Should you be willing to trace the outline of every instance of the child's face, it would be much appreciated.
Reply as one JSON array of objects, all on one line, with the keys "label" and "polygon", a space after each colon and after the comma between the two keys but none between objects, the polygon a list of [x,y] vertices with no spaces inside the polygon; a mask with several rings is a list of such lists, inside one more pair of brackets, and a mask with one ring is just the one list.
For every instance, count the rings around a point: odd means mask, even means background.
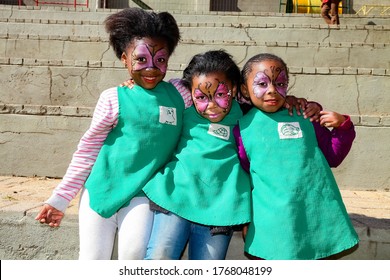
[{"label": "child's face", "polygon": [[136,84],[146,89],[152,89],[160,82],[164,79],[168,65],[169,54],[166,41],[156,38],[148,38],[146,37],[141,39],[137,39],[127,48],[125,53],[122,54],[122,60],[125,64],[135,84]]},{"label": "child's face", "polygon": [[227,79],[225,73],[217,72],[204,75],[195,76],[192,80],[192,98],[196,109],[199,114],[212,122],[220,122],[229,112],[231,108],[233,98],[236,93],[236,87],[233,87],[231,82]]},{"label": "child's face", "polygon": [[286,70],[283,65],[279,61],[271,60],[267,60],[259,63],[255,63],[252,65],[252,69],[247,79],[246,84],[241,87],[242,92],[244,96],[249,97],[254,106],[263,111],[272,113],[277,111],[284,105],[288,84],[288,79]]}]

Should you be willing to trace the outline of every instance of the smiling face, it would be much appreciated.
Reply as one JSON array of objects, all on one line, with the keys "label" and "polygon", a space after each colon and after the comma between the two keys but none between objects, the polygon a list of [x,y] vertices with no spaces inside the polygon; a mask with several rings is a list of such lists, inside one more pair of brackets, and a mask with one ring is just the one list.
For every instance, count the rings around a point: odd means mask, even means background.
[{"label": "smiling face", "polygon": [[152,89],[160,82],[164,79],[168,65],[169,54],[166,42],[163,40],[155,38],[143,38],[141,39],[136,39],[126,50],[122,55],[122,60],[125,64],[135,84],[136,84],[146,89]]},{"label": "smiling face", "polygon": [[236,87],[233,87],[231,82],[227,80],[226,75],[220,72],[204,74],[193,77],[192,82],[192,98],[194,102],[194,105],[198,113],[212,122],[220,122],[229,112],[231,108],[233,98],[236,92]]},{"label": "smiling face", "polygon": [[254,106],[263,111],[268,112],[276,112],[283,106],[287,92],[288,84],[288,80],[287,71],[281,62],[274,60],[266,60],[259,63],[254,63],[246,81],[246,84],[241,87],[243,95],[249,98]]}]

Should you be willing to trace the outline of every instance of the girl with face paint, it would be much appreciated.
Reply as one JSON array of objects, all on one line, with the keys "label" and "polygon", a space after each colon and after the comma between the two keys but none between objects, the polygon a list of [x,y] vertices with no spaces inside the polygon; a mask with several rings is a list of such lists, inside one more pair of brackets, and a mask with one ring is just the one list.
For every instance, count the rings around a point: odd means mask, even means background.
[{"label": "girl with face paint", "polygon": [[217,260],[225,258],[229,243],[235,226],[250,222],[250,184],[248,174],[241,168],[237,155],[235,140],[232,133],[233,128],[242,114],[240,107],[235,99],[240,80],[240,73],[239,69],[229,54],[223,51],[210,51],[194,56],[183,73],[183,78],[179,83],[191,92],[193,102],[193,106],[185,110],[183,118],[183,130],[177,149],[172,160],[146,184],[143,190],[153,203],[152,207],[155,211],[153,228],[147,250],[146,259],[179,259],[188,241],[188,258],[192,260],[198,259],[210,259]]},{"label": "girl with face paint", "polygon": [[163,81],[168,67],[168,60],[181,37],[175,19],[168,13],[152,13],[136,8],[129,8],[110,15],[105,22],[106,30],[109,34],[109,41],[116,55],[124,64],[134,82],[133,88],[123,87],[115,87],[105,90],[100,97],[90,127],[81,140],[70,165],[62,181],[42,208],[36,219],[53,227],[59,226],[70,201],[82,190],[79,212],[80,259],[111,259],[116,233],[118,238],[118,259],[144,259],[153,221],[153,214],[149,207],[149,201],[141,189],[155,172],[164,166],[171,157],[178,142],[182,126],[182,117],[184,109],[183,99],[173,85]]},{"label": "girl with face paint", "polygon": [[[286,98],[288,83],[287,64],[280,58],[271,54],[261,54],[250,58],[243,68],[241,92],[254,106],[244,117],[239,120],[239,125],[234,131],[242,165],[250,174],[252,185],[252,203],[253,211],[252,221],[244,231],[245,237],[245,252],[252,258],[287,260],[300,259],[308,260],[312,259],[337,258],[355,249],[359,240],[348,216],[330,166],[336,167],[348,154],[355,136],[354,127],[349,117],[335,112],[321,111],[319,122],[312,122],[308,119],[296,114],[291,116],[283,106]],[[326,127],[333,127],[332,131]]]}]

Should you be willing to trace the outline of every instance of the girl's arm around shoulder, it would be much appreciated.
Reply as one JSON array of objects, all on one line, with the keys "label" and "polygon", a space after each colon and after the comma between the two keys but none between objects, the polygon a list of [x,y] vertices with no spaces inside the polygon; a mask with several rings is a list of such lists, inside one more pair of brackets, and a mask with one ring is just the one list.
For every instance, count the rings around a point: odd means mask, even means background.
[{"label": "girl's arm around shoulder", "polygon": [[191,107],[193,103],[192,100],[192,95],[190,90],[185,86],[184,85],[181,79],[177,78],[172,78],[174,79],[170,79],[169,82],[170,83],[175,86],[178,91],[181,95],[183,99],[185,106],[185,108],[187,108]]},{"label": "girl's arm around shoulder", "polygon": [[110,88],[102,93],[95,108],[91,124],[79,142],[76,152],[74,153],[70,164],[61,182],[54,190],[50,198],[46,202],[44,202],[64,213],[70,202],[78,193],[83,186],[95,162],[97,156],[109,132],[116,126],[118,117],[118,94],[116,88]]},{"label": "girl's arm around shoulder", "polygon": [[237,151],[239,159],[240,162],[242,167],[245,171],[249,173],[250,167],[250,163],[243,144],[242,139],[240,132],[239,126],[237,124],[233,129],[233,134],[235,138],[237,147]]},{"label": "girl's arm around shoulder", "polygon": [[[356,135],[353,123],[348,115],[342,115],[335,112],[327,111],[320,111],[320,122],[313,122],[319,147],[322,151],[330,166],[331,167],[335,167],[339,166],[348,154],[351,148]],[[328,129],[328,127],[332,127],[333,129]]]}]

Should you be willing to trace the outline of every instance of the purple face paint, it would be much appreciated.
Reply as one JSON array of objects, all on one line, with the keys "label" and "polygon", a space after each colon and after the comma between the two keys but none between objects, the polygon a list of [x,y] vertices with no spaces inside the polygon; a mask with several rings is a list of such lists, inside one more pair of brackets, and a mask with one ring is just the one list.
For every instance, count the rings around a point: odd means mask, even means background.
[{"label": "purple face paint", "polygon": [[139,71],[148,68],[155,68],[159,69],[162,73],[166,73],[167,69],[167,64],[169,56],[167,50],[165,49],[156,50],[151,46],[142,42],[135,47],[132,54],[133,68],[134,71]]},{"label": "purple face paint", "polygon": [[205,112],[211,100],[215,99],[214,100],[218,107],[222,108],[223,109],[228,109],[230,105],[230,99],[231,93],[225,83],[219,83],[214,93],[207,92],[209,94],[205,94],[200,88],[196,88],[194,91],[193,98],[197,109],[201,112]]},{"label": "purple face paint", "polygon": [[169,58],[168,51],[165,49],[161,49],[157,51],[153,57],[153,62],[155,67],[159,69],[162,73],[166,73],[167,69],[167,63]]},{"label": "purple face paint", "polygon": [[[253,83],[253,92],[256,97],[260,98],[270,90],[270,86],[273,85],[278,93],[283,97],[286,97],[288,85],[288,81],[287,76],[285,70],[280,71],[280,68],[275,69],[271,67],[271,77],[266,74],[268,69],[263,72],[258,72],[255,76]],[[275,74],[277,75],[275,78]]]}]

